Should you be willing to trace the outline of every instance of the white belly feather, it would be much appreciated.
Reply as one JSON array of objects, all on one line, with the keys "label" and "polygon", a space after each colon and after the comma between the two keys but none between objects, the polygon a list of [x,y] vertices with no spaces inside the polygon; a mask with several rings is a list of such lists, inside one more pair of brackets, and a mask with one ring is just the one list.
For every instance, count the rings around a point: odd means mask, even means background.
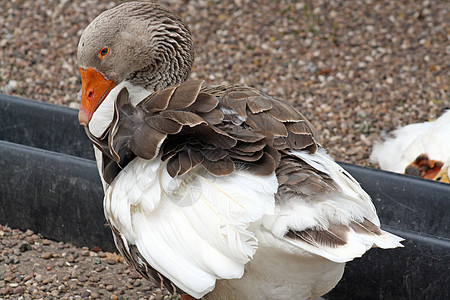
[{"label": "white belly feather", "polygon": [[[236,171],[230,176],[218,177],[211,175],[200,166],[180,177],[171,178],[166,169],[166,164],[156,157],[152,161],[136,158],[121,171],[105,192],[104,208],[106,217],[120,232],[125,243],[136,245],[144,258],[157,270],[184,291],[199,299],[214,289],[208,296],[218,299],[234,294],[241,300],[246,294],[250,300],[256,294],[261,299],[286,298],[294,294],[300,298],[316,297],[330,290],[341,278],[345,262],[360,256],[374,245],[384,248],[399,247],[402,239],[385,232],[377,237],[362,236],[352,230],[349,231],[348,243],[342,247],[330,248],[297,244],[284,236],[289,229],[304,230],[308,228],[319,229],[328,223],[347,224],[353,220],[359,221],[366,218],[379,225],[375,210],[367,194],[362,190],[357,182],[323,152],[312,155],[302,152],[294,153],[335,180],[337,188],[335,193],[314,195],[314,201],[299,196],[286,200],[277,195],[278,183],[275,175],[263,177],[250,174],[244,171]],[[234,279],[229,281],[219,280],[214,290],[217,279]]]},{"label": "white belly feather", "polygon": [[137,158],[130,163],[116,178],[106,192],[104,206],[106,217],[122,234],[128,243],[137,245],[142,254],[152,266],[170,279],[183,290],[196,297],[200,297],[213,289],[217,278],[237,278],[242,276],[245,264],[252,258],[257,248],[257,240],[254,233],[247,229],[250,223],[261,219],[264,214],[272,214],[274,210],[274,198],[278,185],[275,175],[261,177],[238,171],[227,177],[214,177],[205,171],[191,172],[177,178],[171,178],[166,170],[166,164],[157,159],[150,161]]}]

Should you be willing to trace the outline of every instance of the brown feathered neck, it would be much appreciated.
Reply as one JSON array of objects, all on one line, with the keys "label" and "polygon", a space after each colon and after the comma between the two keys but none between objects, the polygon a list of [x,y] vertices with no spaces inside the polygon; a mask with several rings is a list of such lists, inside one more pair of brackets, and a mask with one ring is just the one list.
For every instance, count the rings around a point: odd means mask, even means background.
[{"label": "brown feathered neck", "polygon": [[153,93],[135,107],[130,103],[128,93],[125,88],[120,92],[115,102],[113,119],[103,137],[97,138],[86,129],[88,136],[103,153],[103,178],[110,184],[117,174],[134,158],[153,159],[158,156],[167,163],[167,171],[173,177],[181,175],[201,165],[205,170],[217,176],[229,175],[239,168],[262,176],[271,174],[277,169],[283,156],[288,156],[290,150],[306,150],[314,153],[318,146],[316,135],[312,126],[299,112],[285,103],[263,94],[249,87],[237,86],[202,87],[202,81],[194,80]]}]

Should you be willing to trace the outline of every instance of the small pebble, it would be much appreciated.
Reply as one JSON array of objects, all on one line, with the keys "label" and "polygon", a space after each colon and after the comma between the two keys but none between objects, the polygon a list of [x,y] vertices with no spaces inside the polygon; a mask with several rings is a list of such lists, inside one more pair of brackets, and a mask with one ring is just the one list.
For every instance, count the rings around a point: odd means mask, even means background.
[{"label": "small pebble", "polygon": [[80,295],[82,298],[86,298],[90,296],[91,294],[92,293],[88,290],[83,291]]},{"label": "small pebble", "polygon": [[24,294],[25,290],[26,289],[22,286],[19,286],[15,288],[13,292],[15,294]]},{"label": "small pebble", "polygon": [[31,245],[35,243],[35,239],[31,236],[27,236],[25,239],[27,243]]},{"label": "small pebble", "polygon": [[100,267],[95,268],[96,273],[97,272],[101,272],[106,269],[106,267],[102,265],[98,266]]},{"label": "small pebble", "polygon": [[12,288],[8,286],[8,287],[5,288],[0,291],[1,294],[4,295],[8,295],[12,293],[13,293],[13,289]]},{"label": "small pebble", "polygon": [[141,276],[137,271],[133,270],[130,274],[130,278],[134,279],[138,279],[142,278]]},{"label": "small pebble", "polygon": [[133,283],[133,287],[137,287],[141,286],[142,283],[141,280],[137,280]]},{"label": "small pebble", "polygon": [[64,285],[59,285],[58,287],[58,291],[62,293],[64,293],[68,291],[68,287]]},{"label": "small pebble", "polygon": [[110,292],[114,290],[114,286],[112,285],[106,285],[106,290]]},{"label": "small pebble", "polygon": [[33,278],[34,276],[35,275],[31,272],[32,273],[28,273],[23,279],[24,283],[25,282]]},{"label": "small pebble", "polygon": [[4,89],[4,92],[8,94],[16,91],[18,87],[18,84],[16,80],[10,80],[7,84]]},{"label": "small pebble", "polygon": [[53,257],[53,254],[50,252],[46,252],[42,254],[42,258],[47,259],[49,259]]},{"label": "small pebble", "polygon": [[47,284],[53,282],[53,278],[49,277],[51,278],[47,278],[42,281],[43,284]]}]

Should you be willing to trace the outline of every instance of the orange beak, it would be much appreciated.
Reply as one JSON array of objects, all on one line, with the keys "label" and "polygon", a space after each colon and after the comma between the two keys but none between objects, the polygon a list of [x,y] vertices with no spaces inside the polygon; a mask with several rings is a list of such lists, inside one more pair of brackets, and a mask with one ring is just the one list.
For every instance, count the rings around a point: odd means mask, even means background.
[{"label": "orange beak", "polygon": [[109,93],[116,85],[112,80],[107,80],[101,73],[96,70],[92,68],[84,69],[80,68],[81,79],[82,83],[82,94],[81,103],[79,111],[79,123],[84,126],[87,126],[91,119],[95,111],[106,97]]}]

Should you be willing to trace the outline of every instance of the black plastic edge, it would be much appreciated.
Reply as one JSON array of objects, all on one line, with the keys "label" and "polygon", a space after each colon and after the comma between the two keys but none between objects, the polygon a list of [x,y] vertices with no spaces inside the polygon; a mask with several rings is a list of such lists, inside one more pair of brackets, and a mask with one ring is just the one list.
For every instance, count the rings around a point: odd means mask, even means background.
[{"label": "black plastic edge", "polygon": [[449,299],[450,289],[450,278],[448,274],[448,267],[450,263],[450,245],[449,240],[427,236],[407,231],[384,227],[385,230],[397,235],[404,237],[403,248],[387,249],[371,249],[361,257],[346,264],[343,278],[331,292],[324,296],[325,299],[411,299]]},{"label": "black plastic edge", "polygon": [[340,163],[361,185],[364,190],[370,195],[377,209],[377,212],[383,224],[391,227],[433,236],[449,236],[449,220],[448,215],[450,211],[450,184],[442,183],[424,179],[373,169],[358,166],[345,163]]},{"label": "black plastic edge", "polygon": [[94,159],[92,145],[88,139],[83,129],[79,124],[76,110],[66,107],[0,94],[0,140],[2,140],[33,147],[51,151],[90,159]]},{"label": "black plastic edge", "polygon": [[0,171],[0,219],[2,224],[21,229],[31,229],[49,238],[74,244],[80,246],[100,246],[104,249],[114,250],[112,238],[103,215],[103,191],[94,161],[74,157],[6,142],[0,140]]}]

